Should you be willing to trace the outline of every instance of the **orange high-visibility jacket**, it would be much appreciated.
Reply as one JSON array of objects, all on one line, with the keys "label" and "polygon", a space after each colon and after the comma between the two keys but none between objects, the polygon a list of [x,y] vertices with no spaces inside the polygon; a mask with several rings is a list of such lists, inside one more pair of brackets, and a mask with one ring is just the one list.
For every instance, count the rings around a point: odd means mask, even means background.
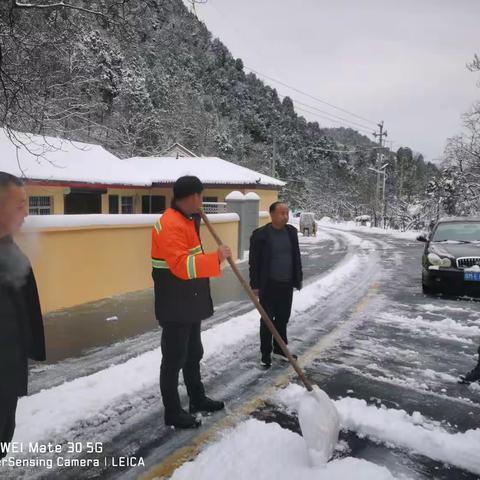
[{"label": "orange high-visibility jacket", "polygon": [[168,268],[172,274],[183,280],[190,280],[198,278],[207,278],[220,276],[220,264],[217,252],[204,254],[194,218],[189,218],[176,209],[170,208],[162,216],[152,229],[152,268]]},{"label": "orange high-visibility jacket", "polygon": [[156,318],[162,326],[167,322],[191,323],[200,321],[213,315],[213,305],[210,293],[209,277],[220,277],[220,264],[217,252],[205,254],[202,247],[199,235],[200,220],[198,215],[189,217],[175,208],[170,208],[161,217],[152,229],[152,276],[154,281]]}]

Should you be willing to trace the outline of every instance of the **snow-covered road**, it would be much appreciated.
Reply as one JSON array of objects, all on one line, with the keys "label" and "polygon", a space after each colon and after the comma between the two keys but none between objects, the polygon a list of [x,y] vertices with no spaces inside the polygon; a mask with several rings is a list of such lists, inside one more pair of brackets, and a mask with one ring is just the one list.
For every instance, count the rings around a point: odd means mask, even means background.
[{"label": "snow-covered road", "polygon": [[[419,274],[420,246],[406,238],[322,226],[318,239],[302,238],[303,261],[308,280],[303,290],[295,294],[294,311],[289,329],[291,347],[305,365],[309,376],[341,404],[345,431],[336,462],[328,476],[313,477],[314,472],[297,473],[300,478],[339,478],[349,471],[358,471],[358,478],[477,478],[476,461],[445,454],[434,443],[439,442],[451,453],[451,440],[455,434],[473,430],[467,435],[474,448],[480,440],[474,429],[480,426],[480,388],[456,385],[456,375],[472,366],[474,352],[480,336],[480,307],[479,303],[425,297],[420,291]],[[19,404],[15,441],[51,441],[65,446],[66,442],[103,441],[104,451],[99,455],[75,455],[85,459],[130,455],[144,458],[147,467],[125,468],[102,464],[75,468],[3,468],[6,478],[134,478],[151,469],[146,479],[171,474],[179,464],[197,453],[224,428],[240,422],[240,432],[231,432],[242,446],[242,435],[256,431],[259,438],[269,439],[273,435],[286,445],[297,440],[290,436],[280,439],[282,430],[263,429],[263,423],[252,419],[245,428],[241,422],[252,414],[271,422],[284,408],[271,399],[265,409],[259,399],[269,400],[280,387],[289,384],[291,370],[283,365],[275,365],[267,372],[258,366],[258,316],[238,292],[232,298],[223,298],[215,316],[204,325],[204,377],[210,394],[227,399],[228,410],[205,419],[199,431],[175,432],[163,426],[158,386],[158,370],[161,356],[157,330],[33,371],[32,393]],[[404,419],[406,424],[422,427],[431,436],[412,438],[424,431],[407,434],[391,419]],[[285,456],[284,472],[292,472],[291,458]],[[219,475],[214,478],[246,478]],[[295,413],[286,413],[290,417],[295,424]],[[352,456],[368,461],[356,461]]]}]

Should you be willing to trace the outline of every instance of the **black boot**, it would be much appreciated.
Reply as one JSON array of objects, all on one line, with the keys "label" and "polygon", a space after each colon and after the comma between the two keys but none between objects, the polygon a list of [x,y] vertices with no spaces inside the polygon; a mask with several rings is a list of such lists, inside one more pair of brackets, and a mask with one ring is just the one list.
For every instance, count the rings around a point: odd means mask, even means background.
[{"label": "black boot", "polygon": [[217,401],[209,398],[209,397],[205,397],[198,401],[191,401],[190,404],[190,410],[189,408],[190,413],[204,412],[208,413],[211,412],[215,412],[224,409],[225,405],[223,401]]},{"label": "black boot", "polygon": [[263,353],[261,357],[261,365],[266,368],[267,368],[271,367],[272,363],[271,353]]},{"label": "black boot", "polygon": [[165,412],[165,424],[168,426],[172,426],[176,428],[187,429],[193,428],[197,428],[201,425],[201,421],[194,416],[182,409],[173,413]]},{"label": "black boot", "polygon": [[460,377],[460,383],[466,383],[468,384],[473,382],[480,381],[480,364],[466,374]]}]

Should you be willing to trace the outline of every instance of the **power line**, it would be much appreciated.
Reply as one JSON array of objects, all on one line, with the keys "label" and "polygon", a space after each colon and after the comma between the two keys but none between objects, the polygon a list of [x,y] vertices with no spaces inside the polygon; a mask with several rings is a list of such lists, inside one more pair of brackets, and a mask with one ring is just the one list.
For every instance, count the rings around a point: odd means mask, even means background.
[{"label": "power line", "polygon": [[[314,100],[335,109],[369,123],[373,125],[377,126],[377,122],[375,122],[341,107],[335,105],[285,83],[272,77],[262,73],[255,69],[244,65],[244,68],[258,75],[268,79],[293,90]],[[299,100],[295,100],[296,103],[317,110],[325,115],[332,116],[347,123],[354,125],[358,128],[365,128],[363,129],[368,130],[372,127],[362,125],[357,122],[340,117],[332,113],[326,112],[315,107],[301,102]],[[233,29],[244,41],[245,37],[243,34],[230,19],[226,17],[224,13],[212,2],[208,3]],[[371,131],[366,131],[364,132],[371,135]],[[327,119],[335,122],[336,123],[340,123],[329,118]],[[202,0],[200,3],[204,3]],[[306,112],[311,114],[311,112]]]},{"label": "power line", "polygon": [[[304,103],[294,98],[288,97],[297,104],[310,108],[329,117],[333,120],[334,119],[340,120],[355,127],[364,128],[362,129],[368,130],[370,127],[342,117],[336,115],[317,108],[317,107]],[[280,98],[288,98],[283,95],[279,95]],[[372,133],[369,131],[370,135]]]},{"label": "power line", "polygon": [[[319,118],[326,119],[345,127],[345,123],[331,118],[326,117],[320,114],[313,111],[308,110],[305,108],[300,107],[296,106],[296,110],[298,110],[302,112],[308,113],[313,116],[315,116]],[[370,135],[372,134],[372,132],[362,128],[356,127],[357,130],[365,134]]]},{"label": "power line", "polygon": [[321,99],[299,89],[258,71],[248,66],[243,67],[254,73],[268,79],[294,91],[301,94],[306,96],[314,100],[343,112],[372,124],[376,126],[378,122],[375,122],[362,116],[356,114],[350,111]]}]

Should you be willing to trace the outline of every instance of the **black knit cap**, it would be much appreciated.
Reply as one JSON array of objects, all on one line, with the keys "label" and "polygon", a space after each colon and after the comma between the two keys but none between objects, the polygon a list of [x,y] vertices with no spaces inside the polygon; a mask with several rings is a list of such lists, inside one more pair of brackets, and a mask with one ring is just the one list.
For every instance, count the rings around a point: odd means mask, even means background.
[{"label": "black knit cap", "polygon": [[201,181],[198,177],[194,176],[182,176],[176,180],[173,187],[174,199],[179,200],[190,196],[194,194],[200,194],[204,189],[203,185]]}]

